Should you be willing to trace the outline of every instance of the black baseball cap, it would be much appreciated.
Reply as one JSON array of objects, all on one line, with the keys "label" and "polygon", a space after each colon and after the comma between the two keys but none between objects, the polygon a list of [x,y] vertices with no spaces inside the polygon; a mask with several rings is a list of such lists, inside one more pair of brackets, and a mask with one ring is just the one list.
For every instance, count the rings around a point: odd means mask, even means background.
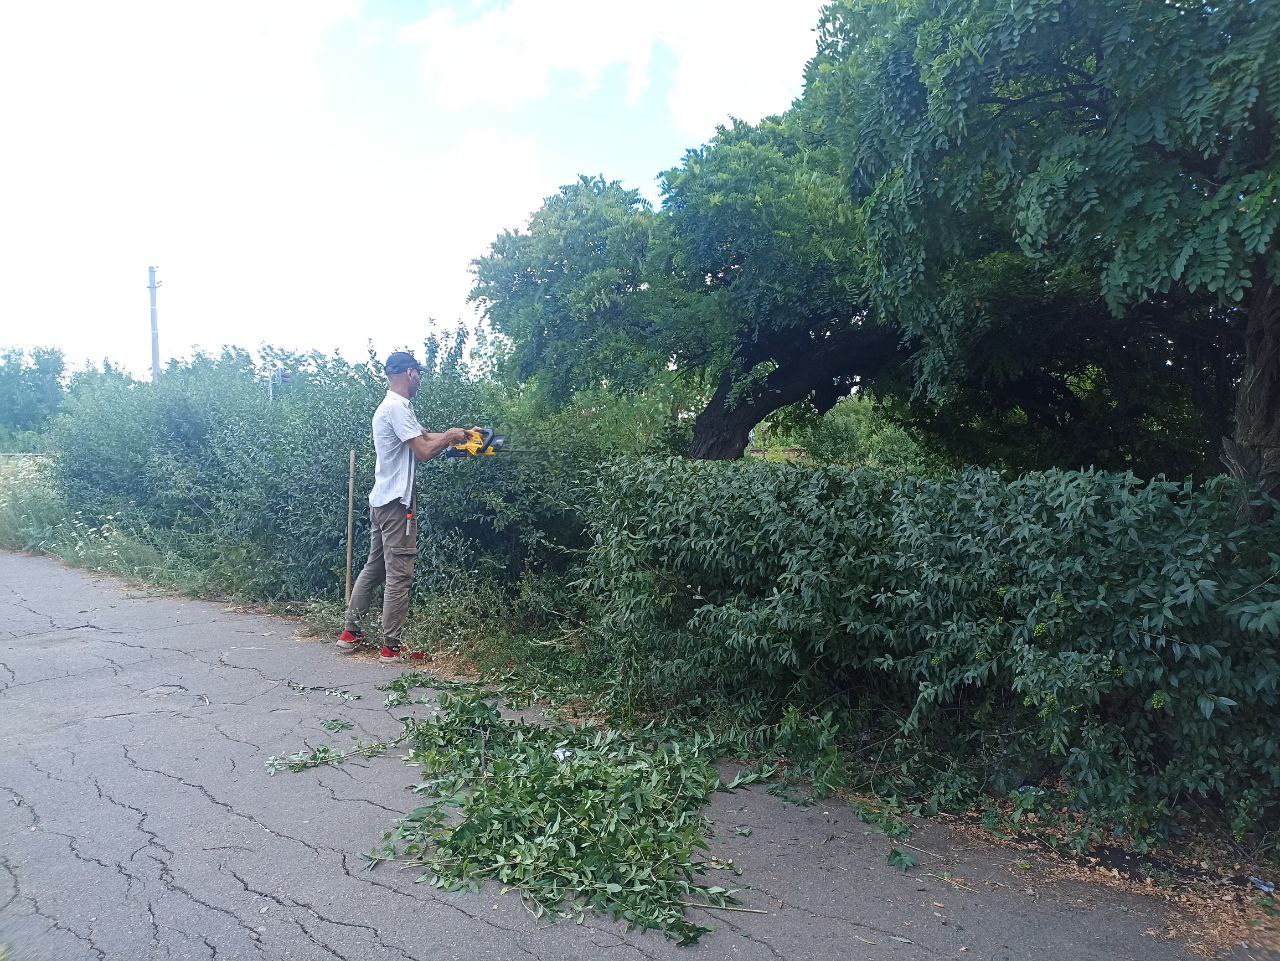
[{"label": "black baseball cap", "polygon": [[393,353],[387,358],[384,369],[387,375],[400,374],[412,369],[421,370],[421,365],[410,352],[398,351]]}]

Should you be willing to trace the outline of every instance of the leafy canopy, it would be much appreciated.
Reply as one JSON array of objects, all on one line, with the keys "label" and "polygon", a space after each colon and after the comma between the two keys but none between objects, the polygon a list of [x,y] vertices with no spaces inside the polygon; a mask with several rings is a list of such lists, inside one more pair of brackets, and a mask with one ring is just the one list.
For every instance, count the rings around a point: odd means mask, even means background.
[{"label": "leafy canopy", "polygon": [[1008,207],[1015,238],[1027,256],[1102,257],[1101,292],[1115,312],[1179,285],[1238,303],[1265,273],[1280,279],[1276,234],[1280,219],[1280,156],[1275,135],[1280,112],[1280,22],[1271,3],[1242,0],[1218,4],[1141,0],[898,0],[837,0],[827,7],[819,27],[819,53],[808,69],[806,98],[823,114],[830,135],[839,144],[857,191],[867,198],[870,278],[879,303],[899,310],[904,324],[912,325],[910,307],[922,293],[937,296],[937,271],[961,243],[959,213],[992,203]]}]

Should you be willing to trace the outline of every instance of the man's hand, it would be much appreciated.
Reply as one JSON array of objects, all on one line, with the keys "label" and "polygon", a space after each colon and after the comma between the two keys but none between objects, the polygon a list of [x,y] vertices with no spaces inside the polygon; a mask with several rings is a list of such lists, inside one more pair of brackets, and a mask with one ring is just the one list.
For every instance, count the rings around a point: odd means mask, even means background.
[{"label": "man's hand", "polygon": [[447,448],[467,441],[467,431],[462,428],[452,428],[440,433],[425,432],[420,436],[408,442],[418,460],[423,461],[429,460],[437,456]]}]

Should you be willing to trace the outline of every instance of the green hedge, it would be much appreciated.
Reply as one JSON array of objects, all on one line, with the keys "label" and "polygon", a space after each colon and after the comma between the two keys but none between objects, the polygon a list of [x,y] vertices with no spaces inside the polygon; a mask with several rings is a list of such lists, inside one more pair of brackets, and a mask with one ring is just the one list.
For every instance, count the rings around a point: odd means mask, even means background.
[{"label": "green hedge", "polygon": [[[348,494],[348,450],[357,450],[355,566],[362,564],[368,537],[367,499],[374,463],[369,423],[387,387],[372,365],[354,365],[316,355],[287,358],[293,381],[270,398],[261,372],[243,353],[232,352],[169,368],[156,385],[106,377],[87,381],[66,402],[54,428],[55,480],[70,509],[90,525],[110,524],[200,567],[212,588],[256,599],[338,598],[342,595]],[[559,459],[510,457],[468,461],[435,461],[419,467],[419,500],[427,536],[422,550],[420,588],[433,589],[465,578],[514,583],[528,570],[565,566],[565,549],[581,537],[581,522],[567,508],[577,465]],[[469,378],[442,362],[425,376],[415,407],[426,428],[492,423],[508,406],[495,384]]]},{"label": "green hedge", "polygon": [[[1048,472],[1011,479],[984,470],[933,478],[743,462],[715,463],[632,456],[600,464],[607,450],[661,448],[675,432],[659,399],[588,399],[559,415],[439,360],[426,378],[415,407],[428,427],[492,422],[539,452],[423,465],[419,499],[427,530],[419,567],[420,610],[434,630],[474,639],[546,630],[568,615],[573,627],[564,638],[528,648],[551,677],[584,672],[613,688],[616,704],[645,713],[726,711],[767,723],[814,716],[874,773],[892,768],[892,788],[941,805],[1036,784],[1079,808],[1147,831],[1199,798],[1224,807],[1238,826],[1278,827],[1280,727],[1275,718],[1280,661],[1280,522],[1238,529],[1235,491],[1224,479],[1201,487],[1094,472]],[[359,451],[356,565],[363,560],[372,465],[368,421],[386,387],[373,368],[314,356],[286,358],[294,383],[269,400],[258,369],[241,353],[171,367],[157,386],[109,376],[80,382],[57,421],[51,470],[74,529],[99,529],[148,558],[176,558],[209,589],[261,599],[341,597],[349,447]]]},{"label": "green hedge", "polygon": [[1012,479],[976,469],[948,479],[901,478],[836,469],[655,459],[615,464],[602,476],[592,508],[590,586],[602,608],[600,643],[615,652],[626,701],[655,707],[694,702],[730,704],[773,719],[789,704],[811,711],[839,707],[853,745],[876,736],[881,758],[897,758],[906,781],[935,798],[1047,783],[1083,810],[1111,813],[1140,828],[1200,797],[1227,804],[1239,830],[1255,819],[1275,821],[1280,793],[1280,726],[1276,716],[1280,626],[1280,521],[1241,530],[1236,522],[1236,490],[1224,480],[1202,488],[1107,473],[1050,471]]}]

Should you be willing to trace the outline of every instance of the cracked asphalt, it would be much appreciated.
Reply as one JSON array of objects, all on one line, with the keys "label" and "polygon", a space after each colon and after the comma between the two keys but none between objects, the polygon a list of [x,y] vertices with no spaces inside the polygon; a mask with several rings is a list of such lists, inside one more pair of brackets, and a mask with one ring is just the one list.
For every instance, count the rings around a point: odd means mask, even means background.
[{"label": "cracked asphalt", "polygon": [[[690,949],[594,916],[582,925],[535,921],[513,893],[444,894],[387,865],[366,873],[362,860],[394,818],[414,808],[414,773],[395,756],[270,777],[266,758],[304,746],[392,737],[401,727],[376,688],[399,672],[372,659],[342,658],[324,641],[296,636],[296,625],[283,619],[232,612],[220,604],[149,595],[44,558],[0,553],[0,941],[17,961],[187,961],[355,961],[641,959],[748,959],[906,961],[914,959],[1190,961],[1190,953],[1145,934],[1165,923],[1161,904],[1077,883],[1040,881],[1036,859],[984,845],[927,824],[911,838],[921,865],[908,875],[886,865],[887,840],[841,805],[794,807],[756,788],[716,796],[707,812],[717,830],[711,852],[740,866],[743,912],[705,912],[699,917],[716,930]],[[344,686],[363,696],[355,701],[294,689]],[[334,735],[320,726],[328,718],[346,718],[355,730]]]}]

